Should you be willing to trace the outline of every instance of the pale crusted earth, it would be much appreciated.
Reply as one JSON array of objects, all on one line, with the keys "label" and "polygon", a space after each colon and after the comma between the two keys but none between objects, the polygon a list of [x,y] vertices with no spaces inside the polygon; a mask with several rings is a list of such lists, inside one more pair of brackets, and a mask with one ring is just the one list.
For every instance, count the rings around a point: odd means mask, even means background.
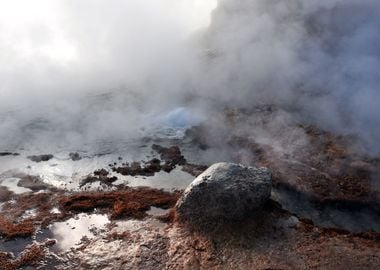
[{"label": "pale crusted earth", "polygon": [[304,222],[285,211],[281,210],[277,204],[270,202],[268,206],[261,212],[243,222],[222,225],[218,224],[210,224],[210,228],[204,231],[193,231],[185,225],[176,223],[167,225],[158,222],[153,218],[141,221],[122,223],[85,244],[80,249],[72,251],[65,255],[67,259],[65,264],[57,269],[67,269],[74,266],[80,269],[209,269],[361,269],[380,269],[380,244],[378,236],[355,235],[337,231],[325,230]]}]

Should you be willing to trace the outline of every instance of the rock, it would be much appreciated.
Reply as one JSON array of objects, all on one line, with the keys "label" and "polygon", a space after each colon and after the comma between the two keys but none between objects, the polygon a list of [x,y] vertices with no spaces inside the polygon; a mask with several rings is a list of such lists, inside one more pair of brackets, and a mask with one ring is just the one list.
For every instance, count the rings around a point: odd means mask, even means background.
[{"label": "rock", "polygon": [[0,152],[0,156],[12,156],[10,155],[15,156],[21,155],[19,153],[5,152]]},{"label": "rock", "polygon": [[94,171],[94,175],[99,176],[105,176],[109,175],[109,172],[107,170],[103,169],[99,169],[99,170]]},{"label": "rock", "polygon": [[42,155],[38,155],[28,156],[27,158],[31,160],[32,161],[37,162],[48,161],[54,157],[53,155],[49,154],[44,154]]},{"label": "rock", "polygon": [[205,165],[194,164],[188,163],[187,163],[183,165],[182,166],[182,171],[186,172],[192,175],[192,176],[197,177],[202,173],[209,167]]},{"label": "rock", "polygon": [[71,152],[73,153],[69,153],[69,156],[72,161],[78,161],[82,159],[80,155],[78,154],[80,153],[74,152],[76,153]]},{"label": "rock", "polygon": [[233,220],[242,220],[250,214],[264,205],[270,197],[271,189],[271,174],[268,169],[262,168],[246,167],[242,165],[229,163],[217,163],[210,167],[200,175],[191,183],[177,203],[176,208],[179,219],[185,221],[195,224],[202,224],[210,221]]},{"label": "rock", "polygon": [[180,149],[178,146],[164,147],[153,143],[152,148],[153,150],[160,154],[161,161],[162,160],[166,162],[175,165],[182,165],[186,164],[186,160],[182,154]]},{"label": "rock", "polygon": [[142,162],[145,163],[143,167],[140,162],[132,162],[130,165],[127,163],[120,167],[113,167],[113,171],[119,173],[123,175],[136,176],[138,175],[143,176],[152,176],[156,173],[162,170],[161,161],[158,159],[153,159],[146,162]]},{"label": "rock", "polygon": [[17,186],[22,187],[29,189],[30,189],[35,192],[48,189],[49,185],[43,182],[41,178],[39,176],[27,175],[19,175],[20,179],[17,184]]},{"label": "rock", "polygon": [[0,202],[5,202],[11,199],[14,194],[12,191],[8,190],[8,188],[3,186],[0,186]]},{"label": "rock", "polygon": [[94,176],[90,175],[81,180],[80,187],[82,187],[86,185],[86,184],[90,184],[98,181],[109,186],[111,186],[113,182],[114,182],[119,179],[115,176],[109,176],[109,172],[107,170],[103,169],[100,169],[93,172]]}]

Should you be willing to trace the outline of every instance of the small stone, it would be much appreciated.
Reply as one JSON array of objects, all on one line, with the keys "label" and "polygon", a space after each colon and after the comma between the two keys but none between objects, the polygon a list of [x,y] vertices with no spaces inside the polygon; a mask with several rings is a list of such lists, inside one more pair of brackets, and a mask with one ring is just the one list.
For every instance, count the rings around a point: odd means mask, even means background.
[{"label": "small stone", "polygon": [[31,160],[32,161],[37,162],[48,161],[54,157],[53,155],[49,154],[44,154],[42,155],[38,155],[28,156],[27,158]]},{"label": "small stone", "polygon": [[80,155],[78,155],[80,154],[76,152],[74,153],[69,153],[69,156],[72,161],[78,161],[82,159]]}]

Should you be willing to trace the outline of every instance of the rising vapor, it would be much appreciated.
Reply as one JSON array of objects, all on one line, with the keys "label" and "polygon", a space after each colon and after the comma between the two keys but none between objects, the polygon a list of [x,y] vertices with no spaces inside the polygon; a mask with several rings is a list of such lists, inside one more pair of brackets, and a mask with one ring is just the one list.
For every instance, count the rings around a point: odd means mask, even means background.
[{"label": "rising vapor", "polygon": [[[181,108],[187,108],[199,118],[213,123],[216,118],[209,117],[224,107],[246,108],[268,103],[282,109],[282,113],[276,119],[285,125],[291,122],[315,124],[334,133],[357,136],[367,152],[377,155],[380,151],[377,139],[380,135],[379,105],[380,61],[380,20],[377,15],[380,11],[380,2],[373,0],[325,0],[321,1],[303,0],[219,0],[209,23],[210,13],[216,3],[212,1],[201,2],[164,0],[160,1],[115,0],[110,1],[19,1],[1,3],[3,13],[12,12],[19,17],[0,19],[0,81],[0,119],[0,148],[9,150],[27,145],[77,147],[102,140],[117,140],[144,136],[147,129],[158,122],[156,115],[166,115]],[[244,129],[253,129],[248,121]],[[21,5],[27,5],[27,9],[20,9]]]}]

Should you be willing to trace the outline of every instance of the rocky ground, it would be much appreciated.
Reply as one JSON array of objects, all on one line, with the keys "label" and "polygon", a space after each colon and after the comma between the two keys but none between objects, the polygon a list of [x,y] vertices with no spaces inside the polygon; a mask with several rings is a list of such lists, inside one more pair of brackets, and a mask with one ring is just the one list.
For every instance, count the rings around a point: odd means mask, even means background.
[{"label": "rocky ground", "polygon": [[[91,213],[95,211],[108,213],[112,222],[102,231],[97,232],[95,238],[81,240],[81,245],[63,253],[56,254],[50,249],[55,244],[54,240],[36,241],[25,249],[16,259],[10,253],[2,252],[2,269],[18,269],[18,267],[34,265],[41,269],[217,269],[348,269],[378,269],[380,262],[380,234],[374,232],[360,233],[353,233],[343,230],[322,228],[315,225],[309,220],[302,219],[281,208],[279,204],[270,200],[262,210],[242,221],[223,224],[217,222],[207,225],[204,230],[199,228],[195,229],[176,221],[175,214],[172,210],[164,213],[148,214],[150,206],[167,208],[173,205],[180,194],[162,192],[150,189],[133,189],[114,193],[61,195],[54,198],[48,193],[44,196],[36,194],[34,198],[26,195],[17,199],[16,209],[2,212],[3,217],[13,215],[13,221],[28,207],[35,207],[39,209],[35,219],[31,218],[15,224],[9,220],[2,220],[1,235],[10,241],[17,237],[27,237],[34,234],[36,229],[55,220],[66,220],[79,212]],[[51,214],[51,207],[56,206],[63,211],[59,214]],[[36,202],[36,205],[25,206],[22,202]],[[49,198],[50,204],[45,203]]]},{"label": "rocky ground", "polygon": [[[173,208],[183,190],[166,191],[150,187],[140,188],[117,184],[118,177],[122,175],[150,177],[162,171],[169,172],[178,167],[196,177],[210,164],[196,164],[189,162],[178,146],[165,147],[157,145],[153,146],[159,157],[130,163],[119,161],[106,168],[99,168],[78,183],[83,189],[72,191],[56,188],[43,182],[39,177],[26,174],[12,175],[20,179],[17,185],[32,191],[16,194],[4,186],[0,187],[1,210],[0,217],[0,269],[8,270],[19,269],[239,269],[380,269],[380,249],[379,190],[376,184],[380,163],[378,159],[357,154],[350,138],[334,136],[310,126],[296,126],[297,139],[288,139],[297,147],[285,148],[283,142],[278,145],[268,143],[239,130],[223,139],[223,143],[235,154],[232,161],[266,166],[271,170],[273,177],[272,199],[260,211],[255,211],[243,221],[226,223],[213,222],[201,228],[195,228],[178,220]],[[51,239],[49,231],[52,226],[78,219],[83,214],[105,216],[105,225],[91,228],[91,237],[82,237],[79,244],[67,249],[58,249],[61,239]],[[202,126],[188,132],[198,133],[191,142],[202,150],[214,146],[202,136]],[[229,112],[227,119],[232,126],[246,120],[243,113]],[[103,189],[90,191],[85,188],[97,182]],[[43,157],[33,156],[34,162],[45,162]],[[70,153],[70,157],[79,160],[80,156]],[[299,134],[303,134],[302,141],[306,139],[308,143],[301,143]],[[5,152],[3,156],[9,156],[14,154]],[[74,231],[76,225],[70,225]]]}]

